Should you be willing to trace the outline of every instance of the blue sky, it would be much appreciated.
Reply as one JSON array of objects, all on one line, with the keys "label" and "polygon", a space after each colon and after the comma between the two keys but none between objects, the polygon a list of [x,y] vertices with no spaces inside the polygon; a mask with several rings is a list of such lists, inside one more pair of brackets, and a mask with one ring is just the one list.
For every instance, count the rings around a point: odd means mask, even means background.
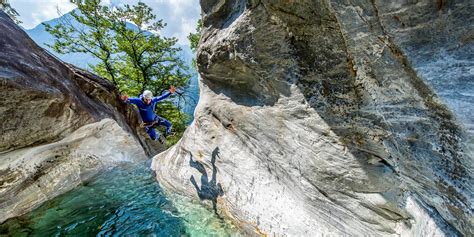
[{"label": "blue sky", "polygon": [[[199,0],[141,0],[153,9],[157,18],[162,19],[168,24],[163,31],[163,35],[170,37],[174,37],[178,38],[180,44],[188,44],[187,35],[191,32],[195,32],[196,23],[200,16],[200,11]],[[43,22],[59,17],[58,9],[64,14],[75,8],[73,3],[72,5],[69,0],[10,0],[10,4],[17,10],[20,15],[20,20],[24,23],[20,24],[25,28],[30,29]],[[133,4],[137,2],[136,0],[102,0],[102,3],[113,6],[124,4]]]}]

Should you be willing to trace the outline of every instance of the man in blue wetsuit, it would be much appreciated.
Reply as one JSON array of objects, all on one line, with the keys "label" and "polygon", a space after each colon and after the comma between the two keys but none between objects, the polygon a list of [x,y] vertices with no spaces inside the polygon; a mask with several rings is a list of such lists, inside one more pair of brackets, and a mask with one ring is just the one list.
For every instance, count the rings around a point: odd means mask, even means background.
[{"label": "man in blue wetsuit", "polygon": [[146,131],[152,140],[159,140],[160,136],[157,136],[154,126],[157,125],[166,127],[166,131],[165,136],[167,136],[171,133],[172,125],[169,121],[159,116],[154,113],[155,107],[158,102],[168,97],[172,94],[175,93],[176,89],[174,86],[171,86],[168,92],[158,97],[153,97],[152,92],[146,89],[139,98],[130,98],[126,95],[122,96],[122,100],[136,105],[138,108],[140,115],[145,126]]}]

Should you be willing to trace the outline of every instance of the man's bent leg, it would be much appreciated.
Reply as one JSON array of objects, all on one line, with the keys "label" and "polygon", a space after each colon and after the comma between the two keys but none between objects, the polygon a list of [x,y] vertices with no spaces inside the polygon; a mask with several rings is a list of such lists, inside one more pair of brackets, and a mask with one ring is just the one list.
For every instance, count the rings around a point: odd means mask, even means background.
[{"label": "man's bent leg", "polygon": [[167,127],[166,128],[166,132],[165,134],[166,136],[170,135],[170,134],[172,130],[172,124],[167,120],[158,116],[157,116],[159,120],[158,121],[158,125],[163,126]]},{"label": "man's bent leg", "polygon": [[152,140],[158,140],[158,139],[155,129],[150,127],[146,127],[145,129],[148,134]]}]

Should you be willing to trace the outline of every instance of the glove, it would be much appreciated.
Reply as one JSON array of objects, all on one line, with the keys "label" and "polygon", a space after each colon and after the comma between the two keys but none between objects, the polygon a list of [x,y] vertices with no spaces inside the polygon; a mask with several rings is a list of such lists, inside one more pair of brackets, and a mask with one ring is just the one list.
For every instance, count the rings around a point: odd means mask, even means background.
[{"label": "glove", "polygon": [[169,92],[173,94],[174,93],[176,92],[176,88],[173,86],[171,86],[169,90]]}]

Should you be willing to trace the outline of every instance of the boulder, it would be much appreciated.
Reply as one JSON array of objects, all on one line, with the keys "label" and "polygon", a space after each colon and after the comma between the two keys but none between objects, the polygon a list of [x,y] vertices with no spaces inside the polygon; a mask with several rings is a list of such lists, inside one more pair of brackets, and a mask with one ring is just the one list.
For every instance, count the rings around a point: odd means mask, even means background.
[{"label": "boulder", "polygon": [[[195,119],[182,138],[174,147],[154,157],[152,166],[161,185],[170,191],[196,197],[214,209],[217,214],[230,219],[250,233],[282,236],[348,236],[474,236],[473,209],[473,181],[472,104],[473,58],[472,24],[474,7],[469,1],[448,2],[444,1],[393,1],[389,3],[378,1],[256,0],[201,0],[203,15],[203,29],[197,59],[201,79],[200,84],[201,97],[195,112]],[[441,65],[444,57],[464,61],[455,65],[460,73],[451,75],[450,65]],[[455,95],[443,96],[459,90],[466,94],[461,98]],[[440,65],[435,74],[426,69],[434,65]],[[462,108],[454,106],[459,99],[463,101]]]}]

